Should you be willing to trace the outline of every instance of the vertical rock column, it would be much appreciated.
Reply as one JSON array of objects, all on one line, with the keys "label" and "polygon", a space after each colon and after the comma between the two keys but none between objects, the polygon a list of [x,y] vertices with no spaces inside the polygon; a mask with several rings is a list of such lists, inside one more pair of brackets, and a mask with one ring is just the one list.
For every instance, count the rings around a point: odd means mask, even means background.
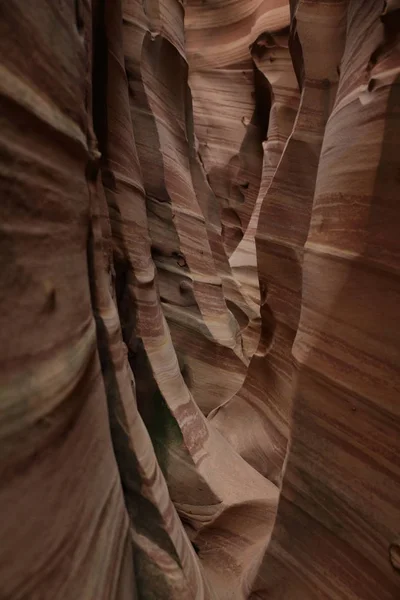
[{"label": "vertical rock column", "polygon": [[[262,295],[261,306],[262,329],[260,345],[250,364],[244,385],[235,397],[223,407],[209,416],[213,423],[249,463],[271,480],[279,485],[290,433],[291,402],[293,379],[292,347],[299,321],[301,303],[303,248],[307,237],[319,158],[326,122],[333,104],[338,80],[338,67],[343,49],[345,18],[345,2],[319,5],[300,2],[296,12],[297,30],[293,27],[292,36],[299,37],[302,46],[304,75],[299,109],[293,129],[261,206],[256,237],[258,270]],[[282,129],[288,115],[294,119],[289,99],[288,108],[281,116]],[[270,127],[273,134],[276,120],[272,117]],[[243,428],[244,417],[247,424]],[[310,35],[310,26],[314,28]]]},{"label": "vertical rock column", "polygon": [[[204,581],[198,561],[170,498],[168,488],[157,459],[164,465],[165,448],[156,457],[151,439],[138,410],[143,404],[143,377],[147,390],[157,390],[150,368],[145,369],[142,331],[153,336],[161,313],[153,283],[155,270],[151,257],[144,192],[131,121],[128,84],[124,66],[121,7],[119,1],[107,0],[97,9],[94,31],[94,124],[101,152],[101,180],[97,187],[97,215],[92,214],[94,246],[94,295],[99,349],[107,395],[111,433],[129,517],[133,551],[133,560],[138,598],[150,597],[167,600],[186,600],[190,595],[199,600],[212,599],[213,595]],[[168,430],[168,411],[164,411],[163,427]],[[137,376],[134,384],[128,357]],[[104,264],[100,256],[110,257],[111,261]],[[99,218],[103,226],[100,231]]]},{"label": "vertical rock column", "polygon": [[111,441],[106,398],[97,347],[95,321],[93,317],[87,253],[91,219],[91,200],[87,175],[93,169],[97,155],[91,145],[89,99],[92,91],[87,67],[92,63],[90,42],[91,12],[78,13],[74,2],[52,3],[39,0],[33,4],[12,0],[0,8],[0,259],[0,387],[1,405],[0,428],[0,509],[2,515],[0,529],[0,597],[12,600],[17,598],[122,600],[136,598],[129,522]]},{"label": "vertical rock column", "polygon": [[[161,304],[179,360],[180,369],[199,406],[206,413],[216,405],[216,399],[230,397],[242,385],[248,361],[243,349],[240,325],[225,301],[222,282],[215,264],[202,208],[203,200],[203,189],[197,190],[199,183],[194,168],[198,159],[195,151],[192,121],[190,92],[187,84],[188,70],[183,43],[183,9],[176,0],[167,3],[147,2],[145,11],[140,2],[125,2],[125,27],[126,65],[130,82],[132,117],[143,179],[154,263],[157,269]],[[228,378],[223,375],[229,370],[233,375]]]},{"label": "vertical rock column", "polygon": [[262,176],[257,199],[248,225],[244,237],[230,258],[229,262],[235,277],[240,283],[245,297],[259,309],[260,303],[260,295],[257,256],[255,239],[261,207],[282,155],[287,140],[292,131],[294,122],[298,109],[300,96],[296,77],[294,71],[288,45],[289,28],[276,32],[266,32],[260,35],[251,47],[252,56],[260,77],[264,78],[271,91],[271,108],[270,112],[267,138],[263,143],[264,155]]},{"label": "vertical rock column", "polygon": [[399,259],[400,255],[399,166],[399,40],[398,13],[390,12],[391,4],[382,2],[349,0],[346,27],[347,35],[337,96],[325,133],[319,166],[310,229],[305,249],[301,318],[293,350],[296,368],[293,397],[291,444],[274,533],[252,598],[273,600],[343,600],[394,600],[398,598],[400,586],[398,567],[400,508],[399,452],[400,430],[399,396],[400,348],[398,322],[400,296]]}]

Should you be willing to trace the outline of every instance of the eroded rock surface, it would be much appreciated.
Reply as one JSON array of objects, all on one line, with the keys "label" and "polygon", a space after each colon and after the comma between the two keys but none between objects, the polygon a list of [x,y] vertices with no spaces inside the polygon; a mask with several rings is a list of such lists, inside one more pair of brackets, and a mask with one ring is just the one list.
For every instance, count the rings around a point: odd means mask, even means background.
[{"label": "eroded rock surface", "polygon": [[397,600],[400,596],[399,548],[400,524],[400,177],[400,4],[395,0],[198,0],[70,0],[61,2],[11,0],[0,8],[0,263],[0,385],[2,405],[0,416],[0,599],[135,600]]}]

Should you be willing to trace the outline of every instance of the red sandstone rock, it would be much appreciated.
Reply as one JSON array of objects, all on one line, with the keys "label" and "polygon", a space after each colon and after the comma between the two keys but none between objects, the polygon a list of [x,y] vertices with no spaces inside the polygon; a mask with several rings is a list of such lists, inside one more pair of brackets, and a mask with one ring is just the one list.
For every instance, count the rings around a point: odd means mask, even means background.
[{"label": "red sandstone rock", "polygon": [[400,7],[396,0],[291,0],[187,0],[70,0],[60,3],[10,1],[0,8],[0,241],[1,247],[0,412],[0,599],[135,600],[395,600],[399,599],[400,443],[399,135]]}]

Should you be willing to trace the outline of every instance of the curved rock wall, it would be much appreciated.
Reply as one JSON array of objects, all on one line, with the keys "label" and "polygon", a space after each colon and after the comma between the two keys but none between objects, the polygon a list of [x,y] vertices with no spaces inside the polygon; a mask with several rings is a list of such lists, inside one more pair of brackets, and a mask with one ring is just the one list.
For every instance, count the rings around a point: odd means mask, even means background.
[{"label": "curved rock wall", "polygon": [[[346,39],[341,61],[338,90],[326,127],[320,157],[310,224],[304,253],[301,315],[293,350],[295,370],[293,381],[291,440],[274,533],[254,588],[254,598],[319,598],[370,600],[380,598],[395,599],[399,594],[398,551],[399,495],[398,464],[399,440],[398,379],[399,375],[398,290],[399,215],[394,203],[398,181],[398,158],[396,152],[399,102],[398,97],[399,49],[394,28],[399,19],[388,4],[384,16],[381,3],[349,1],[345,23]],[[300,2],[296,14],[300,40],[303,17],[307,28],[312,26],[312,17]],[[337,6],[334,2],[331,15],[327,6],[324,21],[329,15],[331,28]],[[306,78],[307,82],[307,59],[304,55]]]},{"label": "curved rock wall", "polygon": [[0,475],[0,599],[181,600],[397,600],[400,596],[400,433],[399,144],[400,4],[389,0],[247,0],[68,0],[61,2],[11,0],[0,8],[0,243],[1,247],[0,342]]}]

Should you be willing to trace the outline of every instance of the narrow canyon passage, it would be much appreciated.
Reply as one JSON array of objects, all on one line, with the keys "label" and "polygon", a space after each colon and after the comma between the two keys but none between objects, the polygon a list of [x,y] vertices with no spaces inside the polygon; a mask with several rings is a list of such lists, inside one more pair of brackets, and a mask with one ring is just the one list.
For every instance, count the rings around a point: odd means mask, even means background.
[{"label": "narrow canyon passage", "polygon": [[0,600],[400,600],[400,0],[10,0],[0,3],[0,481]]}]

